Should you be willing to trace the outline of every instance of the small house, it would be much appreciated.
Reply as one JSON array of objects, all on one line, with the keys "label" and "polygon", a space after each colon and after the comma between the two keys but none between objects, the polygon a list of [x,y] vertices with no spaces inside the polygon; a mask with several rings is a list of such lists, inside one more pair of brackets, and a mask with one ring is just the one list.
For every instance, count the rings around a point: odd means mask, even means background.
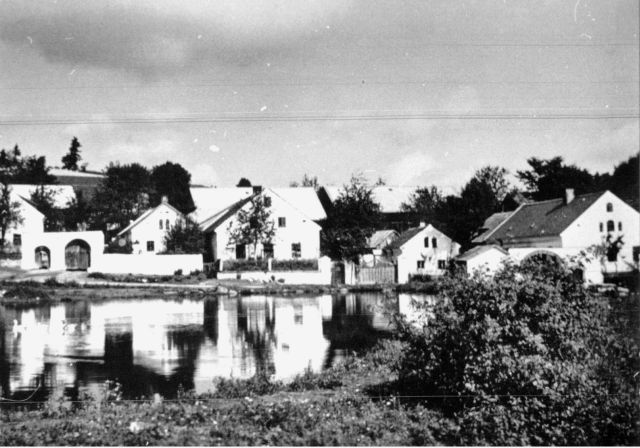
[{"label": "small house", "polygon": [[402,233],[389,245],[389,250],[397,267],[397,278],[399,283],[408,282],[414,275],[426,275],[439,276],[445,273],[451,260],[459,253],[460,245],[430,224],[425,226],[423,222],[421,226],[409,229]]},{"label": "small house", "polygon": [[496,245],[484,245],[482,246],[477,246],[456,257],[454,261],[470,275],[478,272],[491,275],[495,273],[509,257],[508,251]]}]

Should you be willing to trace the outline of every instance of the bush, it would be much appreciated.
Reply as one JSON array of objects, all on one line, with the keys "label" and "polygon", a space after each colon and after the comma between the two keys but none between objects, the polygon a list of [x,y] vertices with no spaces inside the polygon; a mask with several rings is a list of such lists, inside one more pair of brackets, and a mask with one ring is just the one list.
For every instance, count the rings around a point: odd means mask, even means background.
[{"label": "bush", "polygon": [[433,311],[435,317],[426,329],[399,320],[399,335],[406,345],[399,363],[398,372],[401,389],[412,394],[446,396],[438,404],[459,423],[460,430],[453,444],[494,445],[570,445],[633,444],[636,440],[633,374],[638,370],[637,350],[632,340],[616,331],[616,313],[608,313],[607,300],[593,295],[569,272],[559,265],[507,266],[492,279],[476,276],[471,278],[459,277],[444,280],[440,298]]},{"label": "bush", "polygon": [[272,271],[286,271],[303,270],[307,271],[318,270],[318,259],[301,259],[279,260],[274,259],[272,262]]},{"label": "bush", "polygon": [[22,256],[21,252],[7,252],[0,250],[0,260],[21,260]]},{"label": "bush", "polygon": [[26,285],[17,284],[8,288],[2,297],[9,299],[24,299],[28,300],[35,299],[48,299],[49,295],[42,288]]},{"label": "bush", "polygon": [[225,260],[223,263],[223,270],[235,272],[240,271],[267,271],[268,267],[266,260],[241,259],[237,260]]},{"label": "bush", "polygon": [[202,254],[204,251],[204,235],[197,223],[187,220],[187,222],[179,222],[170,229],[166,234],[164,241],[166,249],[163,253],[166,254]]}]

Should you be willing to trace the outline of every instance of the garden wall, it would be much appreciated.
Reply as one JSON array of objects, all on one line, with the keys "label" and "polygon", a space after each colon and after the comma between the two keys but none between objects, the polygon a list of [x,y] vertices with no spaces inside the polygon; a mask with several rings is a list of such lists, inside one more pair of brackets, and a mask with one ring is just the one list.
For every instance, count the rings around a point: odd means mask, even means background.
[{"label": "garden wall", "polygon": [[126,274],[163,275],[173,275],[175,271],[180,270],[186,275],[194,271],[203,271],[203,259],[201,254],[184,254],[168,255],[146,254],[104,254],[96,264],[89,269],[89,272],[99,272],[107,274]]},{"label": "garden wall", "polygon": [[221,271],[217,273],[217,279],[238,279],[263,282],[278,281],[284,280],[284,284],[296,284],[329,285],[331,282],[331,260],[327,257],[321,257],[318,261],[318,270],[265,271]]}]

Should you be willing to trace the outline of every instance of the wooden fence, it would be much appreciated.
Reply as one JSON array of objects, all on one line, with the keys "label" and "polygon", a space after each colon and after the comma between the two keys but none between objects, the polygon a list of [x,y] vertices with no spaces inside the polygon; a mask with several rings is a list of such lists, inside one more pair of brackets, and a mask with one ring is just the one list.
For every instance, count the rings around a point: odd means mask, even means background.
[{"label": "wooden fence", "polygon": [[396,269],[394,265],[378,265],[380,266],[368,267],[361,267],[357,269],[357,284],[369,284],[392,283],[396,283]]}]

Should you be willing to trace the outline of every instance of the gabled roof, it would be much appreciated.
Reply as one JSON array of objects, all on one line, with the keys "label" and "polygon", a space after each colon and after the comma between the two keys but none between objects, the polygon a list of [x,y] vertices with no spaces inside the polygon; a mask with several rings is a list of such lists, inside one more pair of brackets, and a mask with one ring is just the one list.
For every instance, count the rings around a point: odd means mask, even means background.
[{"label": "gabled roof", "polygon": [[493,230],[491,234],[485,237],[485,241],[501,241],[506,244],[511,240],[526,238],[547,237],[557,237],[605,193],[604,191],[577,196],[566,205],[562,198],[523,204]]},{"label": "gabled roof", "polygon": [[326,214],[315,189],[311,187],[289,187],[287,188],[268,188],[289,204],[314,221],[318,221],[326,218]]},{"label": "gabled roof", "polygon": [[421,232],[421,231],[425,230],[428,226],[426,227],[419,227],[411,228],[400,234],[397,239],[390,244],[389,248],[395,249],[399,249],[406,243]]},{"label": "gabled roof", "polygon": [[473,239],[471,243],[479,244],[483,243],[487,238],[495,229],[499,225],[503,222],[513,214],[513,212],[498,212],[500,213],[495,213],[488,217],[484,222],[483,226],[479,230],[483,232]]},{"label": "gabled roof", "polygon": [[387,245],[387,241],[392,238],[397,238],[398,234],[396,231],[391,229],[392,230],[382,230],[374,232],[368,240],[366,245],[371,249],[382,249]]},{"label": "gabled roof", "polygon": [[193,213],[194,219],[200,223],[214,215],[219,213],[241,200],[253,195],[253,187],[191,187],[190,192],[196,209]]},{"label": "gabled roof", "polygon": [[[71,185],[53,184],[44,185],[46,190],[56,192],[53,198],[55,207],[62,208],[66,208],[68,203],[76,197],[73,187]],[[12,191],[24,198],[30,198],[32,193],[41,186],[32,184],[11,184],[10,187]]]},{"label": "gabled roof", "polygon": [[45,216],[31,200],[19,194],[14,193],[16,192],[11,191],[10,194],[11,201],[15,201],[19,202],[21,201],[25,203],[31,207],[37,212],[44,217]]},{"label": "gabled roof", "polygon": [[180,216],[184,215],[175,208],[166,202],[162,202],[157,206],[146,211],[134,221],[132,222],[126,227],[118,233],[118,237],[119,236],[131,230],[146,219],[151,215],[158,209],[164,206],[168,207],[170,209],[175,212]]},{"label": "gabled roof", "polygon": [[200,223],[200,227],[203,232],[205,232],[216,228],[223,223],[232,216],[236,214],[240,209],[254,198],[257,194],[252,195],[242,199],[204,220]]},{"label": "gabled roof", "polygon": [[506,250],[496,245],[484,245],[482,246],[477,246],[456,257],[456,260],[461,261],[467,261],[483,253],[487,252],[491,250],[497,250],[505,255],[509,254]]}]

